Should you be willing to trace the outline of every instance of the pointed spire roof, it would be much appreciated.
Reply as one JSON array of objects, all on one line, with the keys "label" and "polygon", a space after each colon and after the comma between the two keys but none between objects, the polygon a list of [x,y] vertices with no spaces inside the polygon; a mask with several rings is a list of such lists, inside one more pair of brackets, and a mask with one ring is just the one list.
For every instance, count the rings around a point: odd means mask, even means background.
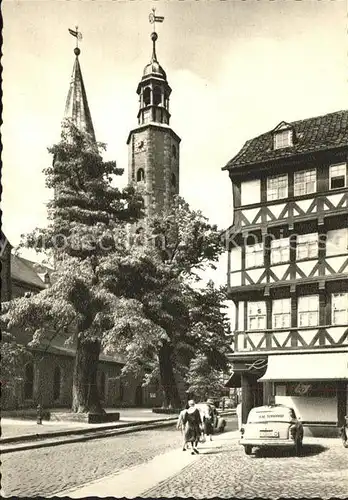
[{"label": "pointed spire roof", "polygon": [[157,59],[156,50],[156,42],[158,38],[157,32],[153,32],[151,35],[151,39],[153,43],[152,54],[150,62],[144,69],[142,80],[146,79],[150,76],[152,76],[166,80],[166,73],[159,63]]},{"label": "pointed spire roof", "polygon": [[76,57],[72,73],[69,90],[66,102],[64,117],[66,119],[70,119],[78,129],[83,130],[91,135],[95,142],[95,134],[85,88],[82,75],[79,59],[80,50],[77,46],[74,50]]}]

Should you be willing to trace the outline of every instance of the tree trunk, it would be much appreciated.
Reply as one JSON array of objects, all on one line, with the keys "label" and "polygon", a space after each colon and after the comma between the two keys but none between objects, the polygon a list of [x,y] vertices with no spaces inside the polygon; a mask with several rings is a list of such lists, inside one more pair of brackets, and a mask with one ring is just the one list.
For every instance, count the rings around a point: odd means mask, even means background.
[{"label": "tree trunk", "polygon": [[101,406],[99,398],[97,383],[97,374],[100,350],[100,344],[98,340],[93,341],[84,339],[79,337],[77,343],[73,380],[73,392],[72,411],[76,413],[85,413],[89,412],[96,413],[105,413]]},{"label": "tree trunk", "polygon": [[181,408],[181,403],[179,394],[174,374],[172,358],[172,349],[166,341],[159,351],[159,363],[160,371],[161,383],[164,393],[164,400],[165,407],[171,406],[174,408]]}]

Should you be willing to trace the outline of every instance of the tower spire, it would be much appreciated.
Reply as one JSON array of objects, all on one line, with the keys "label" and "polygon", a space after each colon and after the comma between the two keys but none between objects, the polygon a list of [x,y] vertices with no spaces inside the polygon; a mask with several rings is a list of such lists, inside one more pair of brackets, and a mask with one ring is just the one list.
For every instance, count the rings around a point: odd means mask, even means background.
[{"label": "tower spire", "polygon": [[76,38],[76,47],[74,48],[75,60],[71,77],[70,84],[65,107],[64,118],[66,119],[70,119],[76,127],[82,131],[87,132],[95,142],[96,139],[93,124],[87,98],[80,65],[79,60],[79,56],[81,52],[80,48],[78,46],[78,40],[82,40],[82,34],[78,30],[78,26],[75,30],[68,29],[70,34]]}]

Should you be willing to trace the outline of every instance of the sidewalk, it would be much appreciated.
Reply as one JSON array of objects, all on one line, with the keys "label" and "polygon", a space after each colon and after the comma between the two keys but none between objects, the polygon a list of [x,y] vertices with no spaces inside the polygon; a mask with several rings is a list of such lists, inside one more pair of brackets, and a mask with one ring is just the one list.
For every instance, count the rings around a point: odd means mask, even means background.
[{"label": "sidewalk", "polygon": [[200,455],[191,455],[190,451],[184,452],[180,449],[167,452],[157,456],[150,461],[116,473],[101,479],[92,482],[79,488],[75,489],[58,492],[51,496],[76,498],[93,497],[121,497],[132,498],[144,496],[145,492],[153,488],[162,482],[174,476],[184,469],[188,468],[191,464],[195,464],[199,458],[213,449],[217,449],[221,448],[225,445],[231,446],[232,442],[239,439],[239,431],[230,431],[223,434],[217,434],[212,442],[208,442],[199,445]]},{"label": "sidewalk", "polygon": [[59,434],[66,432],[68,434],[75,432],[94,431],[98,431],[122,427],[129,423],[144,423],[159,420],[164,421],[178,416],[176,415],[166,415],[153,413],[151,409],[135,408],[128,408],[114,409],[106,409],[106,412],[116,411],[120,412],[120,420],[115,422],[92,424],[79,422],[61,421],[49,421],[43,420],[42,424],[38,425],[35,420],[30,421],[10,418],[1,418],[1,436],[0,443],[12,439],[18,441],[22,439],[26,440],[31,437],[34,439],[38,436],[48,434],[52,435]]}]

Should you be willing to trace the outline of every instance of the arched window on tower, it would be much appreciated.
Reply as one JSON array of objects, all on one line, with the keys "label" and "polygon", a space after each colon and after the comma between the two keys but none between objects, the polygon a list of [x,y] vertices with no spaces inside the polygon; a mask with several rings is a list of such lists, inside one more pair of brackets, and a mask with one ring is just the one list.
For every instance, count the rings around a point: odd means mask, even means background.
[{"label": "arched window on tower", "polygon": [[177,156],[177,150],[175,145],[173,143],[172,148],[172,154],[173,158],[176,158]]},{"label": "arched window on tower", "polygon": [[171,186],[174,188],[176,188],[177,184],[176,177],[174,173],[172,173],[171,176]]},{"label": "arched window on tower", "polygon": [[140,168],[137,171],[137,182],[140,182],[145,180],[145,176],[144,169]]},{"label": "arched window on tower", "polygon": [[162,101],[161,90],[161,88],[157,86],[155,86],[153,92],[153,104],[156,106],[160,105]]},{"label": "arched window on tower", "polygon": [[145,106],[146,106],[150,105],[151,101],[151,91],[150,87],[146,87],[144,90],[143,95],[143,101]]},{"label": "arched window on tower", "polygon": [[53,400],[56,401],[60,399],[61,387],[61,371],[59,366],[56,366],[55,371],[54,369],[53,384]]},{"label": "arched window on tower", "polygon": [[24,399],[29,400],[33,399],[34,385],[34,368],[33,363],[28,363],[25,365],[24,382]]}]

